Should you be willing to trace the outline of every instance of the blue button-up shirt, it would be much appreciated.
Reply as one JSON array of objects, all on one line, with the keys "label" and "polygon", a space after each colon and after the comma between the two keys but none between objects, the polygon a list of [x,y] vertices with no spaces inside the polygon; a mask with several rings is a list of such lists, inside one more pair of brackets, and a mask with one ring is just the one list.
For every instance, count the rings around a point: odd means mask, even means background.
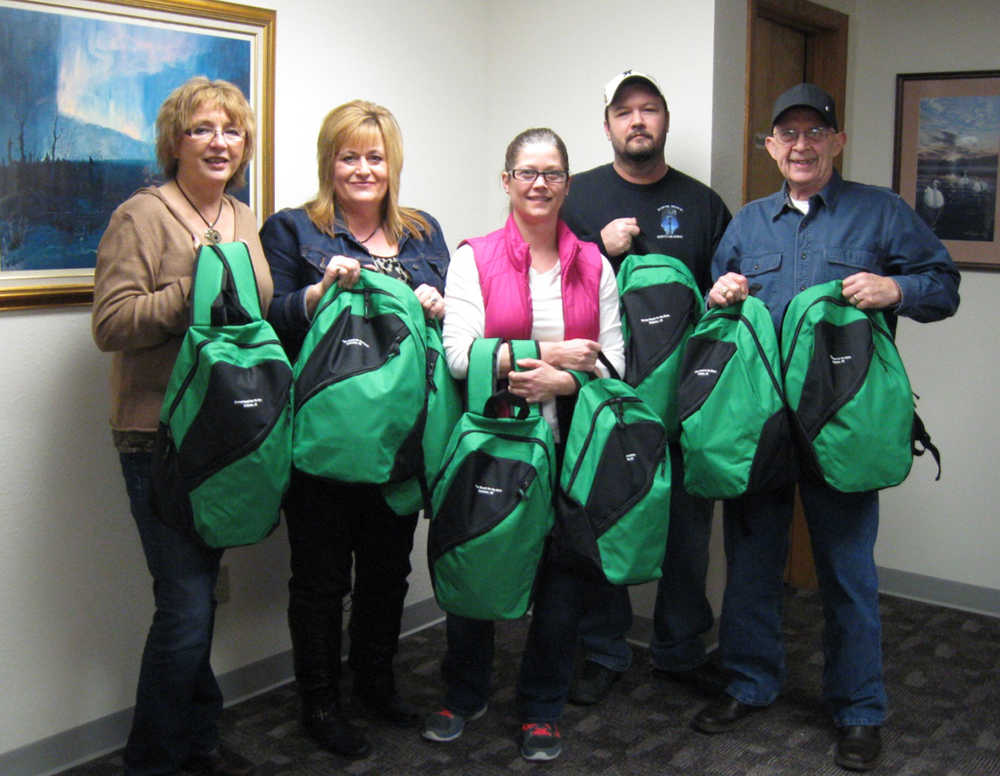
[{"label": "blue button-up shirt", "polygon": [[918,215],[895,193],[887,189],[844,180],[835,172],[823,190],[809,199],[809,213],[804,215],[788,201],[787,184],[776,194],[747,204],[732,220],[716,250],[712,264],[713,280],[730,271],[746,276],[752,293],[766,303],[778,331],[786,305],[796,293],[814,285],[863,271],[893,277],[903,294],[900,303],[890,311],[925,323],[951,316],[959,305],[959,273],[945,247]]},{"label": "blue button-up shirt", "polygon": [[[363,266],[372,262],[372,257],[368,250],[356,240],[340,219],[335,222],[333,237],[320,231],[309,218],[304,208],[281,210],[268,218],[261,229],[260,238],[274,281],[274,296],[267,316],[289,353],[289,358],[295,358],[311,322],[306,314],[305,301],[306,287],[320,281],[332,256],[340,255],[358,259]],[[431,227],[430,235],[414,236],[407,232],[399,241],[397,259],[410,275],[412,288],[428,283],[443,294],[445,277],[449,260],[449,253],[439,222],[428,214],[420,211]]]}]

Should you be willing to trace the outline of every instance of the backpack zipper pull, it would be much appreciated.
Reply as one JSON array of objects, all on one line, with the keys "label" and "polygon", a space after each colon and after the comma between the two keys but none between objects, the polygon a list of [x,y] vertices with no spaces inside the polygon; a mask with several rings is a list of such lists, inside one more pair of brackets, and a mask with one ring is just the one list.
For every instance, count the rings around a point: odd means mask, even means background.
[{"label": "backpack zipper pull", "polygon": [[611,405],[612,410],[616,417],[616,422],[618,426],[623,427],[625,426],[624,415],[624,409],[623,402],[621,397],[617,397]]}]

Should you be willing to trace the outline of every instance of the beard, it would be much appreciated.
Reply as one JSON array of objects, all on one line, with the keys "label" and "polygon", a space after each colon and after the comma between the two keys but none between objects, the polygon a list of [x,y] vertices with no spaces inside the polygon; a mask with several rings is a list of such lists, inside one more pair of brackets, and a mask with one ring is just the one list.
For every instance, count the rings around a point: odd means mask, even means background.
[{"label": "beard", "polygon": [[619,153],[621,157],[631,163],[640,165],[661,158],[664,152],[666,138],[664,134],[664,138],[658,139],[649,135],[650,144],[644,146],[633,148],[629,148],[628,141],[619,148]]},{"label": "beard", "polygon": [[662,156],[663,152],[663,145],[658,148],[651,146],[646,148],[631,151],[626,149],[622,155],[628,160],[633,163],[642,164]]}]

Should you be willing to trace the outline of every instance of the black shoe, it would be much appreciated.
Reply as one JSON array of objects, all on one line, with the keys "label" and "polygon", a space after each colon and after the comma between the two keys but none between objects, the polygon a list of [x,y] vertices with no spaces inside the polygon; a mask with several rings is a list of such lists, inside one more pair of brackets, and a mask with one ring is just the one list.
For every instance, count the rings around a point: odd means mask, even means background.
[{"label": "black shoe", "polygon": [[745,717],[763,707],[753,706],[745,704],[725,694],[722,698],[710,704],[700,711],[692,721],[691,726],[698,731],[710,734],[720,733],[729,731],[736,727]]},{"label": "black shoe", "polygon": [[861,771],[867,771],[875,768],[879,761],[882,745],[879,726],[854,725],[840,728],[840,737],[836,748],[835,761],[837,765],[850,770]]},{"label": "black shoe", "polygon": [[586,660],[580,673],[574,681],[569,692],[568,700],[572,703],[578,705],[594,705],[601,702],[608,694],[613,684],[621,678],[621,673],[610,669],[596,662]]},{"label": "black shoe", "polygon": [[688,685],[697,689],[707,695],[717,696],[723,693],[728,685],[728,675],[716,664],[710,660],[696,667],[685,670],[668,670],[653,666],[652,673],[656,676]]},{"label": "black shoe", "polygon": [[370,714],[377,718],[397,727],[405,728],[416,727],[421,723],[421,717],[416,707],[405,700],[395,691],[387,695],[377,693],[365,692],[355,688],[353,694]]},{"label": "black shoe", "polygon": [[360,728],[350,722],[342,713],[335,702],[325,704],[306,705],[303,715],[302,724],[308,734],[323,748],[351,759],[363,758],[370,753],[371,747]]},{"label": "black shoe", "polygon": [[199,776],[251,776],[255,769],[255,765],[245,758],[238,754],[220,746],[206,753],[196,754],[191,755],[182,765],[182,770],[187,773]]}]

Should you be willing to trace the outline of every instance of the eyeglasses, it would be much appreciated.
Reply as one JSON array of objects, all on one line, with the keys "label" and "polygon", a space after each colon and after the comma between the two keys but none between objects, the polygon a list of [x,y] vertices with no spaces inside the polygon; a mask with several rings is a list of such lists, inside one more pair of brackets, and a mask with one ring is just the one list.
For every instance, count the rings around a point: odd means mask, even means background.
[{"label": "eyeglasses", "polygon": [[815,126],[805,130],[799,130],[792,128],[780,128],[774,132],[774,137],[783,145],[792,145],[796,143],[800,135],[802,136],[807,143],[819,143],[829,134],[833,132],[831,128],[823,126]]},{"label": "eyeglasses", "polygon": [[565,183],[568,178],[568,172],[565,170],[552,170],[540,171],[528,168],[518,168],[506,171],[515,179],[520,182],[529,184],[534,183],[539,176],[543,177],[545,182],[551,184],[560,184]]},{"label": "eyeglasses", "polygon": [[207,143],[212,141],[216,135],[220,136],[225,143],[232,144],[240,142],[245,138],[245,131],[233,127],[219,128],[207,125],[200,125],[193,128],[185,130],[185,134],[197,142],[203,142]]}]

